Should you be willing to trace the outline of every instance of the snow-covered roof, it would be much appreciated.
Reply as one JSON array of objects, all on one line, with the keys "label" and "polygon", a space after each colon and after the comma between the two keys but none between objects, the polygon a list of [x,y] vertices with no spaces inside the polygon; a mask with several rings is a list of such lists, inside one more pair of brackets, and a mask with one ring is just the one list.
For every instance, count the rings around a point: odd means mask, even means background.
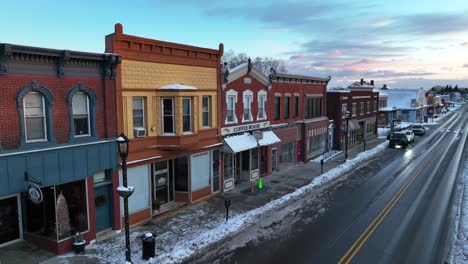
[{"label": "snow-covered roof", "polygon": [[371,84],[367,82],[362,82],[364,83],[359,82],[355,82],[353,83],[347,87],[350,88],[374,88],[374,85]]},{"label": "snow-covered roof", "polygon": [[379,111],[385,112],[389,112],[397,109],[393,109],[392,107],[381,107],[383,108],[379,108]]},{"label": "snow-covered roof", "polygon": [[327,90],[327,92],[340,93],[348,93],[351,91],[347,88],[339,87],[328,87]]},{"label": "snow-covered roof", "polygon": [[229,147],[232,151],[234,153],[241,152],[249,149],[256,148],[258,145],[256,138],[249,133],[244,133],[244,134],[228,136],[224,137],[225,142]]},{"label": "snow-covered roof", "polygon": [[166,85],[160,87],[160,89],[173,90],[197,90],[197,88],[193,86],[190,86],[178,83],[174,83]]},{"label": "snow-covered roof", "polygon": [[238,65],[237,66],[230,69],[229,68],[229,73],[230,73],[234,72],[247,65],[249,64],[246,62],[244,63],[242,63]]}]

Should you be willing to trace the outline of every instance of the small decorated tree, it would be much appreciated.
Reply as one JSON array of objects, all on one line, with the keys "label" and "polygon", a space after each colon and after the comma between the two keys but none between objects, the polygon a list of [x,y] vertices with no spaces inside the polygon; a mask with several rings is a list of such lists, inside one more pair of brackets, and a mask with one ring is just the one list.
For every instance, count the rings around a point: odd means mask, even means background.
[{"label": "small decorated tree", "polygon": [[69,236],[71,231],[70,220],[69,212],[68,208],[68,204],[66,200],[64,194],[60,193],[57,199],[56,207],[57,221],[57,230],[59,238],[63,238]]}]

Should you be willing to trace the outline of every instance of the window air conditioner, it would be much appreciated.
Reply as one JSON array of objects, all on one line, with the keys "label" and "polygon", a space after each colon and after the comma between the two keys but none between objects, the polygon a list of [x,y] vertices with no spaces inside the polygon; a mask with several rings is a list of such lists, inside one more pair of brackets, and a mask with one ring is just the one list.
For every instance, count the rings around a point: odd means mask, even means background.
[{"label": "window air conditioner", "polygon": [[144,128],[134,128],[134,137],[145,137],[146,135],[146,129]]}]

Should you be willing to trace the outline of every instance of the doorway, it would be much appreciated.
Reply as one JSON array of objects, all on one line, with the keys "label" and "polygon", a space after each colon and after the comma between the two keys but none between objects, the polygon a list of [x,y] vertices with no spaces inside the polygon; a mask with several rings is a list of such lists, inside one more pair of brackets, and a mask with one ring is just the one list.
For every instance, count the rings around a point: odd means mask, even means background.
[{"label": "doorway", "polygon": [[273,172],[278,170],[277,161],[278,160],[277,157],[277,148],[273,148],[272,151],[272,157],[271,155],[272,161],[272,172]]},{"label": "doorway", "polygon": [[173,180],[172,181],[171,164],[173,162],[166,161],[163,161],[154,163],[153,168],[153,205],[155,209],[159,210],[160,206],[164,205],[168,203],[174,199]]},{"label": "doorway", "polygon": [[21,221],[21,215],[18,209],[20,205],[19,199],[19,195],[15,195],[7,198],[0,199],[0,221],[1,225],[0,232],[0,247],[5,246],[14,242],[22,238],[22,226],[20,225]]},{"label": "doorway", "polygon": [[94,194],[95,214],[96,228],[96,232],[102,231],[109,228],[112,228],[113,224],[113,207],[112,186],[112,182],[106,172],[101,172],[95,174],[93,178],[94,182]]}]

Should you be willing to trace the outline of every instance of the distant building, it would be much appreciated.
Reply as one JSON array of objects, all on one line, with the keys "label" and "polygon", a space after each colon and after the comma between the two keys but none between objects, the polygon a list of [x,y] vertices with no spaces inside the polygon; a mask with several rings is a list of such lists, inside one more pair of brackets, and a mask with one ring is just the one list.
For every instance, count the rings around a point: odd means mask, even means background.
[{"label": "distant building", "polygon": [[[351,145],[362,142],[367,139],[372,137],[376,137],[377,133],[377,119],[379,96],[378,91],[374,90],[374,81],[366,82],[362,79],[352,84],[346,88],[330,89],[327,91],[328,113],[329,118],[332,119],[336,127],[334,135],[334,149],[344,149],[346,132],[348,130],[348,144]],[[348,127],[346,127],[346,112],[348,111],[350,115],[348,123]]]},{"label": "distant building", "polygon": [[399,121],[404,122],[423,122],[424,118],[427,114],[427,104],[426,91],[422,88],[418,89],[391,89],[385,90],[385,93],[388,94],[388,107],[397,108],[396,117]]}]

